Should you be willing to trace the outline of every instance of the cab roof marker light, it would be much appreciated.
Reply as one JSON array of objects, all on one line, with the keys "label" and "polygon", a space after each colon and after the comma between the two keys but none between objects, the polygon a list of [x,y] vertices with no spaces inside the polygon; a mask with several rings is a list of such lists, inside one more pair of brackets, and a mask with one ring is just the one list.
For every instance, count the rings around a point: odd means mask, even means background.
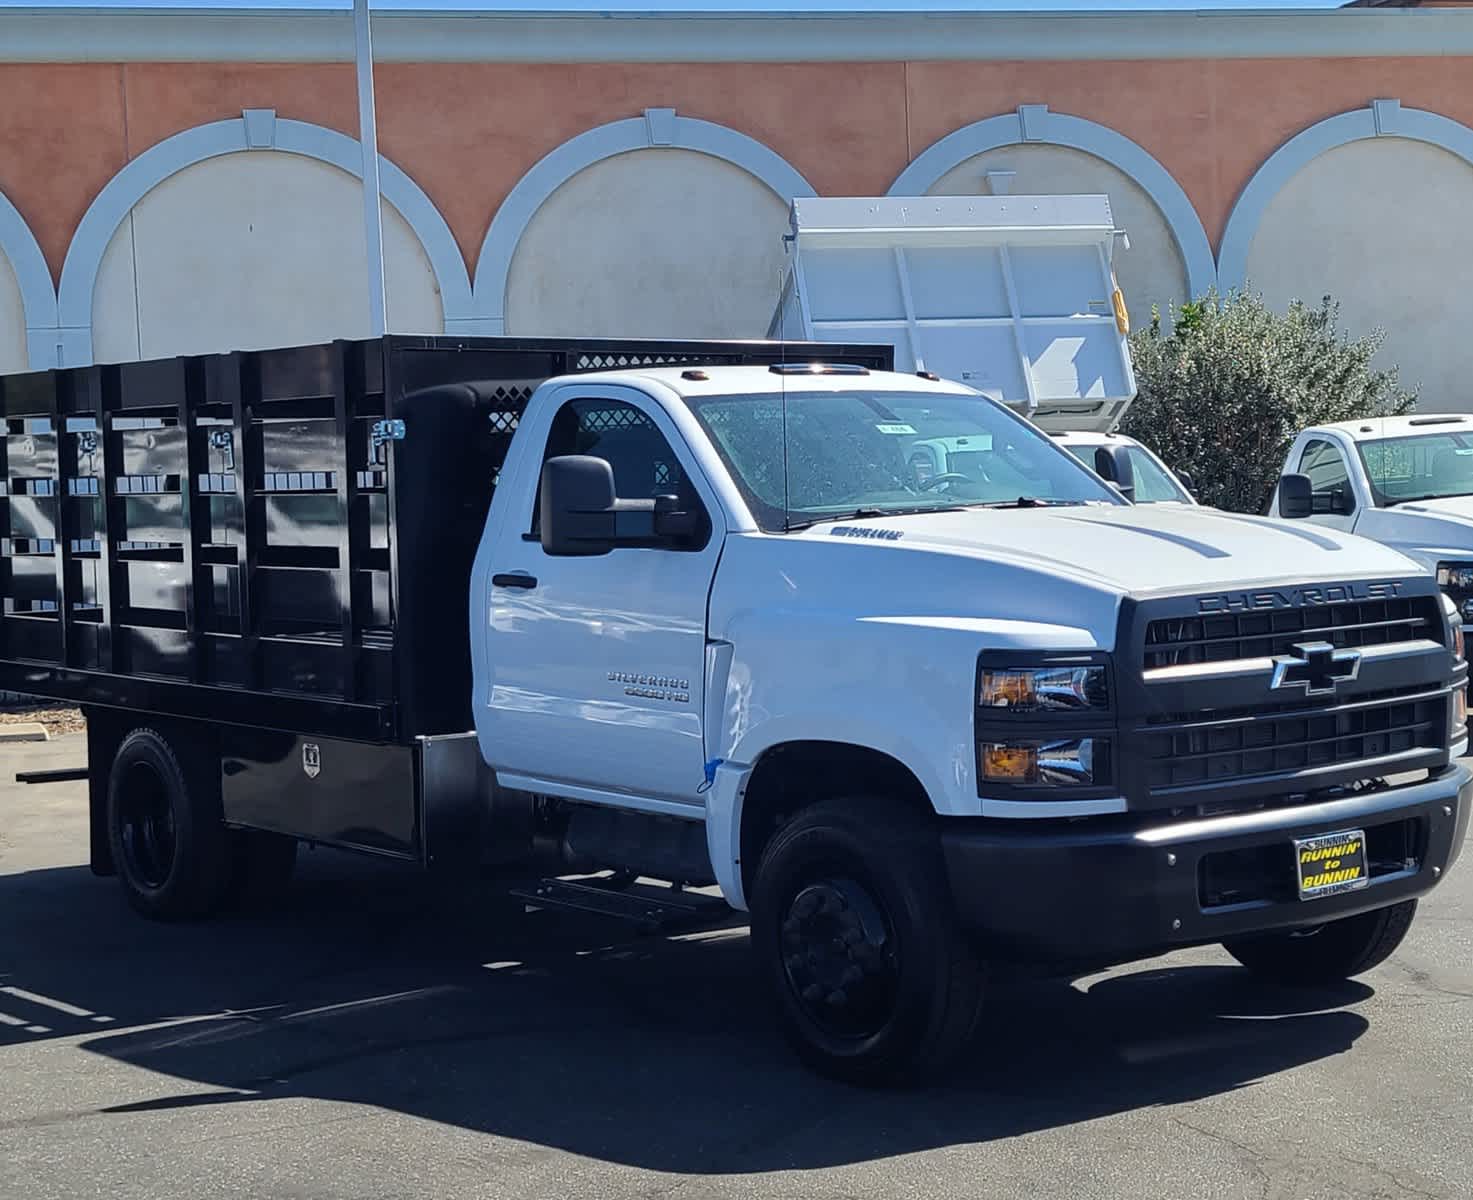
[{"label": "cab roof marker light", "polygon": [[866,376],[870,374],[869,368],[853,364],[802,363],[779,363],[770,365],[769,372],[780,376],[821,375]]}]

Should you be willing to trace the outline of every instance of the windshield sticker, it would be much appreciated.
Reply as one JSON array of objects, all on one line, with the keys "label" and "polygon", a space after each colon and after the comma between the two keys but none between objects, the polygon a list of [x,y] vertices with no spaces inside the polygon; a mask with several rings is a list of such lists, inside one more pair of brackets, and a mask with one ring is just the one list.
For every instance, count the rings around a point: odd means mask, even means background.
[{"label": "windshield sticker", "polygon": [[916,431],[912,425],[895,423],[893,424],[878,424],[874,427],[883,434],[898,435],[915,435]]}]

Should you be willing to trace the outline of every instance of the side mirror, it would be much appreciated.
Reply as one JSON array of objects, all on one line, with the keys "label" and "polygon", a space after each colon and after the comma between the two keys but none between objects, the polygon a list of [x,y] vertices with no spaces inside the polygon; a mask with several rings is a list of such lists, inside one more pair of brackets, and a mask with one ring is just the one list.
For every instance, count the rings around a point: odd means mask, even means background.
[{"label": "side mirror", "polygon": [[1312,512],[1312,486],[1309,477],[1303,474],[1287,474],[1280,479],[1278,493],[1278,516],[1288,519],[1300,519],[1310,516]]},{"label": "side mirror", "polygon": [[1177,479],[1185,490],[1195,499],[1197,491],[1193,477],[1188,471],[1174,471]]},{"label": "side mirror", "polygon": [[701,522],[699,513],[684,508],[682,499],[675,495],[661,495],[654,498],[653,531],[655,538],[668,542],[682,543],[694,538],[700,531]]},{"label": "side mirror", "polygon": [[1098,446],[1095,451],[1095,471],[1107,481],[1114,484],[1116,488],[1127,500],[1134,501],[1135,491],[1133,466],[1126,447],[1117,445]]},{"label": "side mirror", "polygon": [[548,460],[543,467],[541,482],[540,518],[540,541],[547,554],[563,556],[588,556],[605,554],[614,547],[616,532],[616,498],[612,468],[606,460],[591,456],[560,456]]}]

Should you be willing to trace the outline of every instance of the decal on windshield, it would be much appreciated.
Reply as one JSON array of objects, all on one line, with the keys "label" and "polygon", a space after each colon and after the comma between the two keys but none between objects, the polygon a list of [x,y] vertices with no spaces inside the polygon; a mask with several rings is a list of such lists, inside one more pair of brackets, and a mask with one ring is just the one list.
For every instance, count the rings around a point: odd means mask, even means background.
[{"label": "decal on windshield", "polygon": [[881,433],[895,435],[913,435],[917,432],[911,425],[900,423],[891,423],[889,424],[878,424],[874,427]]}]

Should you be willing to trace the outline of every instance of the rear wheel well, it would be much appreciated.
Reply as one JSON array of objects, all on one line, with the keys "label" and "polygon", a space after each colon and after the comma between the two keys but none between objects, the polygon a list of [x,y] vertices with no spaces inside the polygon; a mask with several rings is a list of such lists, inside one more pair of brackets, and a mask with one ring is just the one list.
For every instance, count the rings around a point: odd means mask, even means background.
[{"label": "rear wheel well", "polygon": [[742,808],[739,852],[743,889],[748,896],[763,851],[775,833],[798,812],[819,802],[858,795],[883,796],[900,801],[922,822],[929,822],[935,814],[927,793],[911,770],[887,753],[851,744],[821,741],[800,741],[780,744],[764,752],[755,765],[746,787]]}]

